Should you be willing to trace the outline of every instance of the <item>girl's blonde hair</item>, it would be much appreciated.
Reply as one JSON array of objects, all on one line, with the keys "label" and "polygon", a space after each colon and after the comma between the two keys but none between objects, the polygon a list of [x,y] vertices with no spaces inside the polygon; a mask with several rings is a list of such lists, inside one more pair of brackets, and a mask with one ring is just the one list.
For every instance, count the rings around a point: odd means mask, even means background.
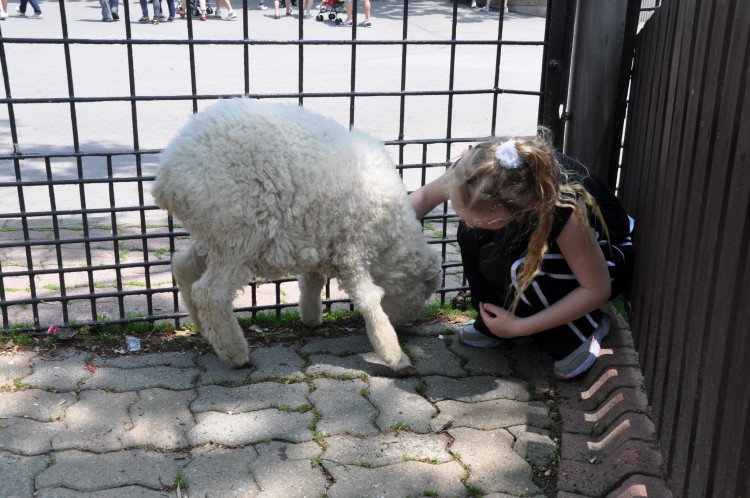
[{"label": "girl's blonde hair", "polygon": [[510,310],[514,312],[521,296],[539,273],[545,255],[548,251],[548,241],[553,225],[555,207],[570,208],[586,230],[590,228],[587,210],[579,208],[578,200],[579,196],[599,220],[608,239],[607,227],[601,212],[594,198],[581,183],[569,181],[568,174],[560,165],[555,156],[548,129],[540,129],[536,138],[525,139],[520,138],[515,141],[516,150],[524,163],[522,167],[511,169],[501,166],[495,155],[500,140],[481,143],[467,161],[460,159],[454,170],[456,174],[450,187],[450,197],[454,204],[460,204],[467,212],[490,218],[497,216],[498,221],[508,219],[508,215],[514,220],[528,219],[530,234],[524,262],[516,278],[516,288]]}]

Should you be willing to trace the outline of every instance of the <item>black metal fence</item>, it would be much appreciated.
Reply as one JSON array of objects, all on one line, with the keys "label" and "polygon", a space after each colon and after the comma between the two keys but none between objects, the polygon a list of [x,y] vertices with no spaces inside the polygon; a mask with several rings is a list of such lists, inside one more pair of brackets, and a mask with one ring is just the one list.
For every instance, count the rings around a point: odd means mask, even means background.
[{"label": "black metal fence", "polygon": [[[354,13],[355,28],[342,28],[326,16],[320,21],[304,18],[304,5],[295,6],[294,15],[277,19],[248,0],[236,5],[237,21],[199,20],[192,13],[158,25],[137,23],[141,15],[138,3],[122,3],[118,22],[102,23],[98,3],[59,0],[41,3],[44,19],[12,17],[0,24],[0,59],[5,96],[1,99],[0,124],[7,139],[0,145],[0,306],[3,328],[41,331],[52,325],[178,320],[184,315],[170,272],[169,253],[185,245],[188,235],[153,204],[149,191],[158,165],[158,154],[191,115],[219,98],[247,97],[297,103],[371,133],[385,142],[410,191],[441,173],[444,164],[467,143],[491,135],[533,134],[550,74],[545,71],[547,25],[545,19],[493,10],[489,13],[471,9],[468,2],[372,0],[373,28],[356,27],[363,17],[362,6]],[[444,280],[438,296],[442,301],[464,287],[451,212],[446,205],[425,218],[425,234],[443,255]],[[235,302],[236,311],[252,313],[268,309],[280,310],[296,305],[296,280],[252,281]],[[326,288],[325,304],[349,303],[332,281]],[[564,2],[550,2],[550,11],[564,9]],[[213,140],[221,137],[194,137],[198,140]]]}]

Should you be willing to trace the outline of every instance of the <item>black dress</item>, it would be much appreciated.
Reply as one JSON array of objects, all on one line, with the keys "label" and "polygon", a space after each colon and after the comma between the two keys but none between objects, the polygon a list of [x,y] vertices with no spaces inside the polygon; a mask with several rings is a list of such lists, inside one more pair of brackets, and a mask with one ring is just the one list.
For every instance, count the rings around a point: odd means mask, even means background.
[{"label": "black dress", "polygon": [[[524,259],[530,235],[534,227],[534,220],[524,219],[497,230],[468,228],[463,222],[459,222],[458,235],[465,275],[468,281],[473,307],[477,309],[481,301],[508,308],[515,295],[516,276]],[[607,262],[612,284],[611,298],[623,291],[630,281],[633,263],[632,231],[633,223],[618,200],[603,181],[591,173],[581,164],[568,156],[557,154],[558,162],[568,174],[568,182],[582,183],[590,194],[596,199],[606,223],[609,233],[609,242],[597,218],[590,211],[589,220]],[[548,241],[549,249],[543,260],[539,273],[523,294],[516,309],[516,315],[522,317],[533,315],[560,300],[579,285],[563,257],[556,240],[572,213],[573,209],[557,207],[555,211],[553,227]],[[602,317],[601,310],[596,310],[564,325],[529,336],[556,360],[562,359],[573,351],[593,333]],[[493,337],[479,315],[474,325],[478,331]]]}]

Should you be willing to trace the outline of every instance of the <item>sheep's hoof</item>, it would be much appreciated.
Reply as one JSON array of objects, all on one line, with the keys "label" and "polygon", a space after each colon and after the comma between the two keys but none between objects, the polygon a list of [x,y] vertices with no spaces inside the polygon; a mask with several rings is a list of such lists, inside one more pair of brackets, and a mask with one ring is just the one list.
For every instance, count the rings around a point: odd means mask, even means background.
[{"label": "sheep's hoof", "polygon": [[233,369],[238,370],[252,368],[253,366],[253,364],[249,361],[239,365],[232,365]]},{"label": "sheep's hoof", "polygon": [[396,376],[399,377],[407,377],[416,376],[418,373],[416,369],[412,366],[410,365],[395,371]]}]

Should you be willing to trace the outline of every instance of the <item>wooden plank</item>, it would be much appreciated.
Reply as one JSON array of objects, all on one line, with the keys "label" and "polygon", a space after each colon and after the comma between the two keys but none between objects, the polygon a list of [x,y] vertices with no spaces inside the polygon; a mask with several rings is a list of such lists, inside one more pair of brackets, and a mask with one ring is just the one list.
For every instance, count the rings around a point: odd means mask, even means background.
[{"label": "wooden plank", "polygon": [[[724,178],[722,191],[717,199],[723,209],[714,212],[712,222],[721,227],[720,247],[715,266],[715,284],[708,288],[716,290],[710,295],[713,301],[709,319],[710,327],[705,330],[702,396],[696,427],[694,450],[688,487],[691,496],[741,496],[733,491],[717,493],[716,488],[736,481],[730,473],[738,471],[738,453],[734,450],[734,459],[724,457],[720,465],[717,461],[722,444],[733,445],[734,438],[721,437],[722,429],[742,427],[742,417],[748,416],[748,396],[737,396],[743,391],[747,391],[745,373],[750,365],[750,355],[735,356],[737,351],[749,352],[747,340],[748,320],[747,301],[738,300],[743,286],[747,286],[748,250],[750,235],[750,177],[747,173],[747,143],[750,136],[750,97],[746,85],[750,70],[750,57],[746,49],[750,40],[750,8],[745,1],[743,5],[733,4],[726,11],[729,35],[724,37],[726,53],[720,96],[722,104],[717,117],[716,146],[712,164]],[[732,383],[733,376],[743,384]]]},{"label": "wooden plank", "polygon": [[[698,208],[690,211],[684,222],[697,227],[696,242],[689,250],[692,254],[684,269],[693,269],[695,278],[685,310],[688,320],[685,327],[686,338],[680,384],[674,421],[676,431],[672,439],[669,466],[675,493],[679,496],[689,496],[687,486],[690,481],[690,473],[694,471],[692,464],[698,411],[702,403],[702,372],[707,331],[711,328],[710,295],[716,282],[714,267],[717,259],[719,227],[714,218],[720,206],[725,170],[712,160],[716,150],[716,123],[714,118],[721,102],[720,84],[716,75],[721,74],[725,61],[725,37],[716,35],[727,30],[727,11],[713,4],[714,12],[706,12],[698,26],[696,38],[709,40],[706,62],[703,66],[706,75],[702,89],[698,91],[702,106],[698,119],[701,124],[695,137],[696,151],[693,165],[698,179],[705,174],[706,181],[697,182],[692,203]],[[690,240],[689,230],[686,234],[686,242]]]}]

